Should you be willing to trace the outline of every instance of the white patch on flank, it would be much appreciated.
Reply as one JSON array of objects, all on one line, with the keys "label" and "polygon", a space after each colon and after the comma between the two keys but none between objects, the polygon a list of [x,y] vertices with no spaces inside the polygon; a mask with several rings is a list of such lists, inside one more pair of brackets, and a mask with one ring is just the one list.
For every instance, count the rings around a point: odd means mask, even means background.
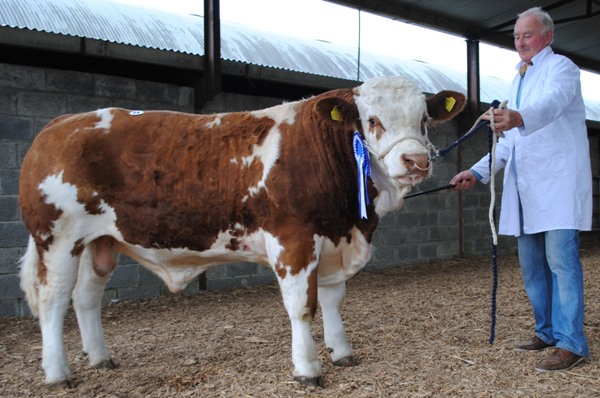
[{"label": "white patch on flank", "polygon": [[67,182],[63,182],[63,171],[58,174],[47,176],[39,185],[39,190],[45,197],[45,203],[52,205],[64,212],[54,223],[52,234],[56,238],[64,238],[73,240],[73,244],[80,238],[84,239],[83,243],[86,244],[94,240],[100,236],[107,235],[115,237],[115,239],[122,240],[122,236],[116,226],[116,214],[113,208],[101,200],[100,203],[101,214],[90,215],[86,210],[84,205],[77,200],[77,187]]},{"label": "white patch on flank", "polygon": [[109,108],[104,108],[106,109],[102,109],[95,111],[96,115],[100,118],[100,121],[95,124],[94,128],[97,128],[109,130],[110,129],[113,117],[112,110]]}]

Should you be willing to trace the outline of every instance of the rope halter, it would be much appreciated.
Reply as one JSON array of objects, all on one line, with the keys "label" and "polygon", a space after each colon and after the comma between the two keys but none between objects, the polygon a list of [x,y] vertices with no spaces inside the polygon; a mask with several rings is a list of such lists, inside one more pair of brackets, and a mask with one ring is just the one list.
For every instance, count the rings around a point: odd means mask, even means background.
[{"label": "rope halter", "polygon": [[[402,142],[406,140],[416,140],[411,137],[400,137],[388,145],[385,149],[378,153],[365,142],[365,145],[367,149],[378,161],[382,161],[393,149],[395,147]],[[424,171],[429,170],[432,166],[431,157],[426,165],[428,166],[423,168],[415,163],[413,166],[419,170]],[[426,147],[430,153],[434,148],[432,144],[427,139]]]}]

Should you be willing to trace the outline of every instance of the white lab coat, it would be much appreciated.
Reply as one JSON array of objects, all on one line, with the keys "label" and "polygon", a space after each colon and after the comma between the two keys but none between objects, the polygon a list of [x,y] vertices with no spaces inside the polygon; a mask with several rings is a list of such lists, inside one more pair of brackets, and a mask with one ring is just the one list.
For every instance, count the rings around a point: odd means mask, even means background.
[{"label": "white lab coat", "polygon": [[[506,131],[505,138],[499,139],[496,149],[496,172],[505,166],[499,228],[499,234],[519,236],[522,232],[528,234],[559,229],[590,230],[592,221],[592,184],[589,145],[585,120],[585,110],[581,92],[579,68],[566,57],[555,54],[550,47],[546,47],[532,59],[532,64],[525,74],[518,108],[516,102],[520,77],[517,73],[511,87],[508,108],[518,109],[523,119],[525,126]],[[490,179],[488,154],[471,168],[482,176],[482,183],[488,183]],[[521,203],[523,218],[521,231],[519,198]]]}]

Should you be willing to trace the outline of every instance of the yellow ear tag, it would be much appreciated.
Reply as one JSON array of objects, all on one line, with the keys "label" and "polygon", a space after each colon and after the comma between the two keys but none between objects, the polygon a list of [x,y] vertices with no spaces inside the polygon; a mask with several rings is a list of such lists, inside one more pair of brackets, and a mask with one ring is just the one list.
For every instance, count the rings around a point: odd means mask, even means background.
[{"label": "yellow ear tag", "polygon": [[456,103],[456,100],[452,97],[447,97],[445,100],[445,110],[446,108],[447,112],[451,112],[454,107]]},{"label": "yellow ear tag", "polygon": [[331,117],[334,121],[338,122],[343,120],[341,113],[336,105],[332,110],[331,113]]}]

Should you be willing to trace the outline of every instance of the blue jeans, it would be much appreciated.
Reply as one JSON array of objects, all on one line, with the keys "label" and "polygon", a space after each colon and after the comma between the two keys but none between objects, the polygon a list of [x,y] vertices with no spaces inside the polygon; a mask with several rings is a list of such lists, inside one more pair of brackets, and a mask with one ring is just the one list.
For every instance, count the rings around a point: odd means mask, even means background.
[{"label": "blue jeans", "polygon": [[584,314],[583,279],[583,273],[579,255],[579,235],[577,230],[553,230],[535,234],[523,234],[518,237],[518,249],[525,289],[532,305],[536,323],[535,330],[536,335],[548,344],[555,344],[559,347],[581,356],[587,357],[589,353],[586,337],[583,330]]}]

